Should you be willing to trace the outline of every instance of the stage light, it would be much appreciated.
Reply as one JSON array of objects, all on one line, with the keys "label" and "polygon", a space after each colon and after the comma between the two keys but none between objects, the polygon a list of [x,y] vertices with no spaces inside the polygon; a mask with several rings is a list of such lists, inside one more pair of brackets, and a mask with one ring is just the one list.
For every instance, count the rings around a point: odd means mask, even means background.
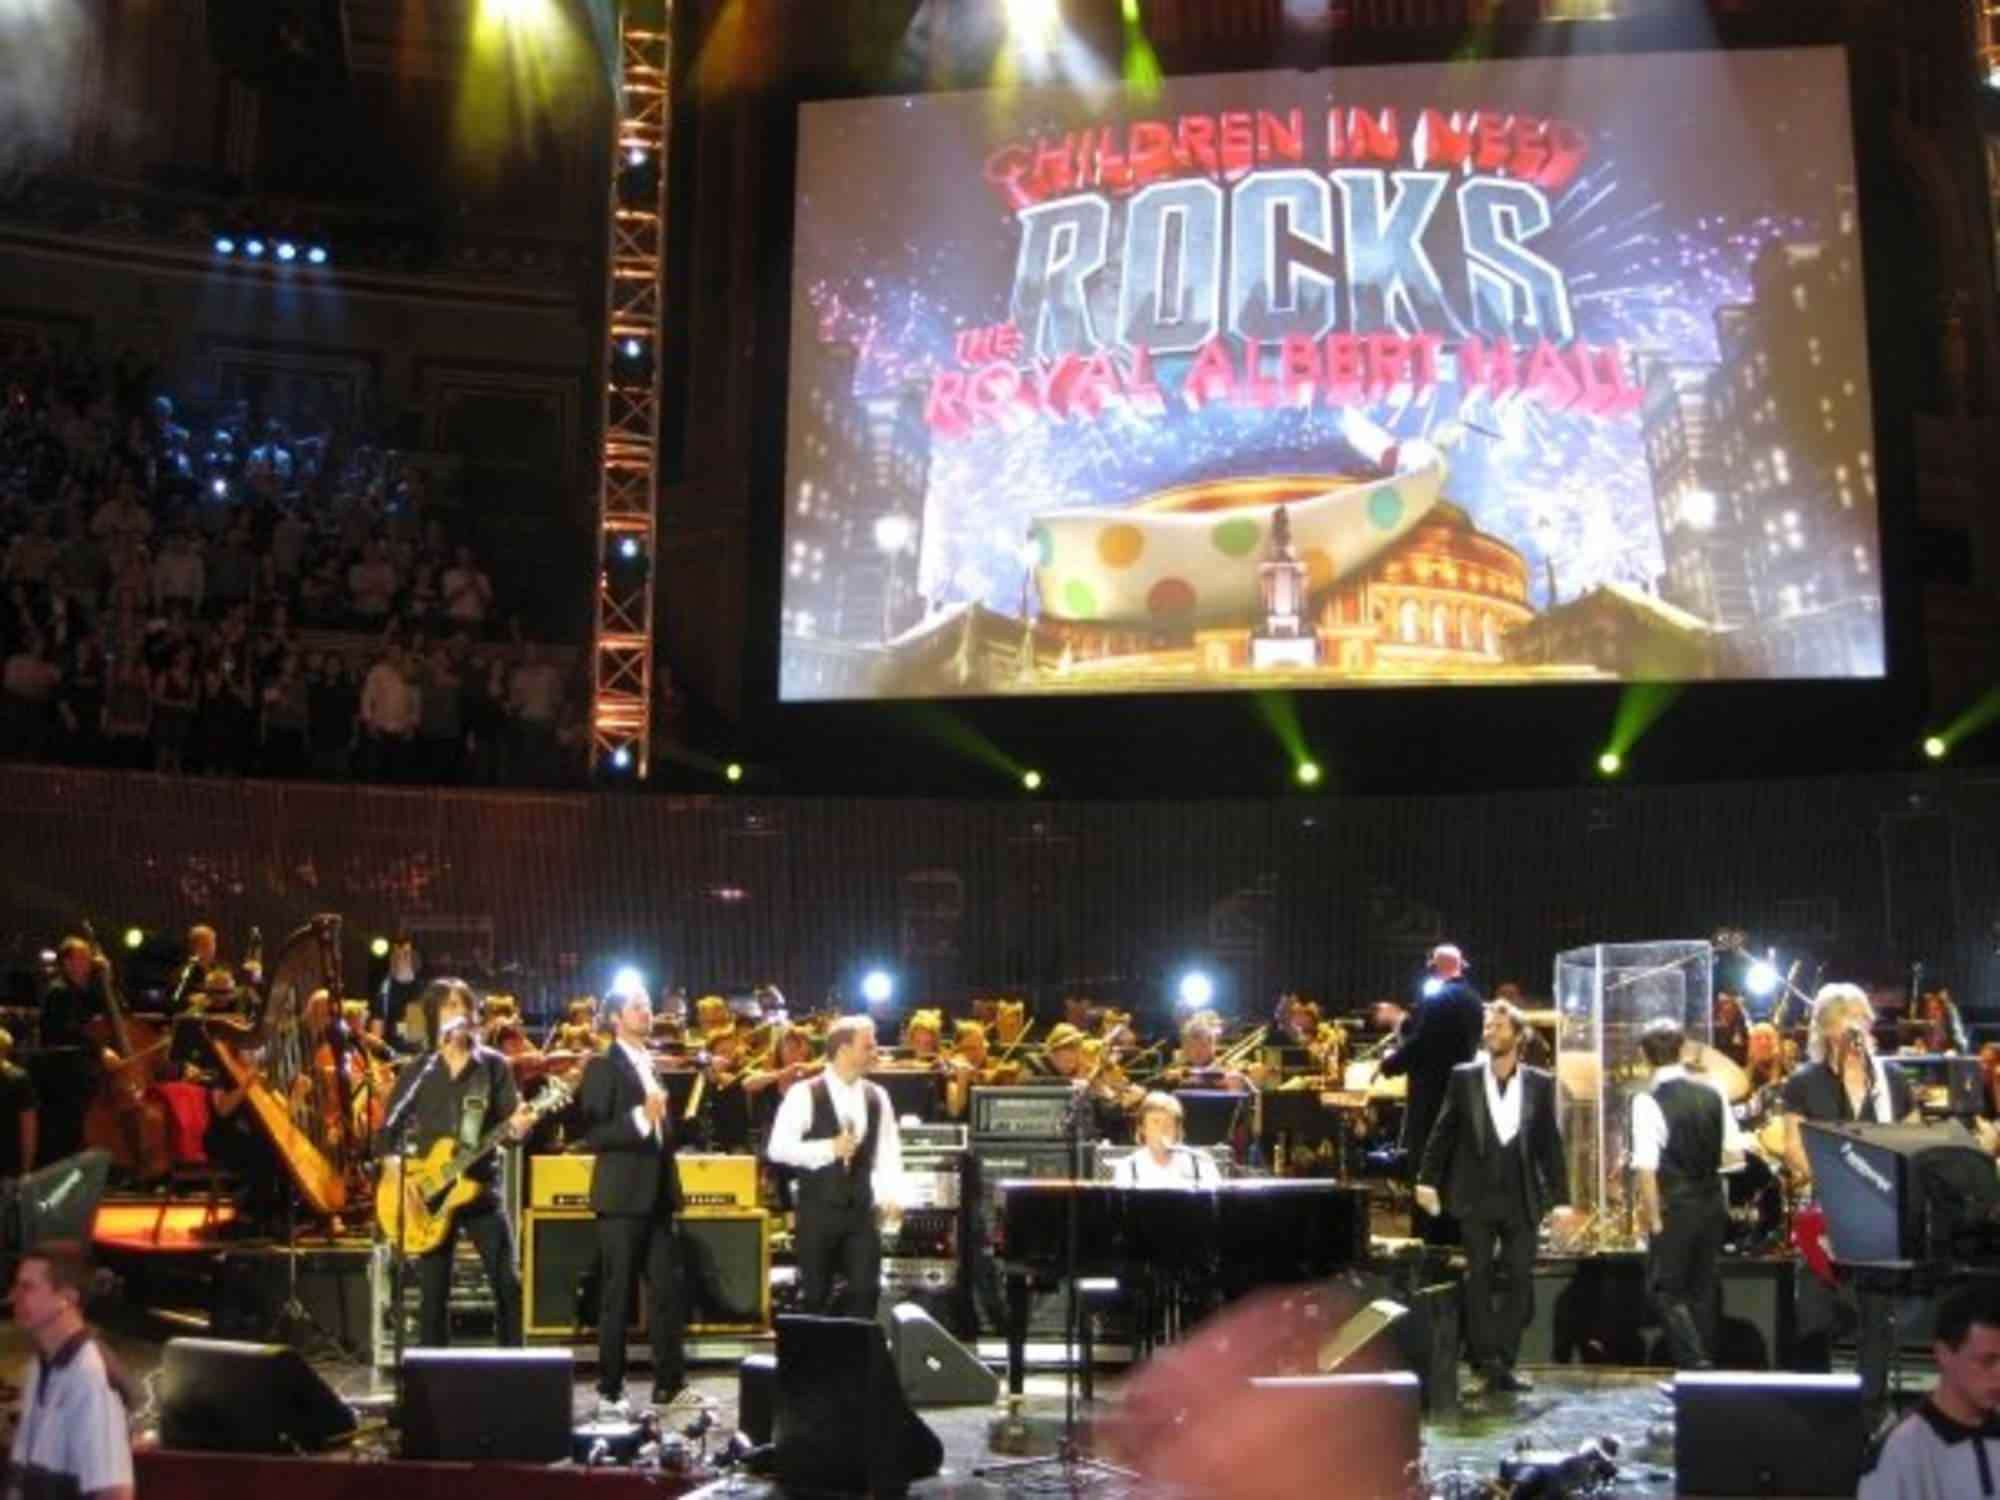
[{"label": "stage light", "polygon": [[1190,970],[1181,977],[1178,986],[1178,998],[1180,1006],[1185,1009],[1198,1010],[1209,1005],[1214,998],[1215,986],[1209,975],[1200,970]]},{"label": "stage light", "polygon": [[306,252],[306,258],[310,264],[317,266],[326,264],[329,258],[327,250],[319,245],[309,246]]},{"label": "stage light", "polygon": [[1060,0],[1003,0],[1009,30],[1016,42],[1031,48],[1047,47],[1061,21]]},{"label": "stage light", "polygon": [[740,763],[732,762],[725,767],[724,773],[726,780],[732,783],[740,783],[744,776],[744,768]]},{"label": "stage light", "polygon": [[1925,756],[1932,760],[1941,760],[1946,757],[1949,752],[1949,745],[1942,737],[1933,735],[1926,738],[1922,743],[1922,749]]},{"label": "stage light", "polygon": [[1022,775],[1022,784],[1025,790],[1032,792],[1038,791],[1043,786],[1043,779],[1041,774],[1038,770],[1029,769]]},{"label": "stage light", "polygon": [[878,518],[874,523],[873,534],[876,545],[882,552],[894,554],[904,551],[914,539],[916,530],[914,522],[908,516],[892,513]]},{"label": "stage light", "polygon": [[621,771],[629,768],[631,764],[631,754],[629,748],[625,746],[619,746],[611,754],[610,761],[613,768]]},{"label": "stage light", "polygon": [[1598,757],[1596,765],[1600,775],[1607,778],[1614,777],[1620,773],[1623,766],[1622,757],[1615,751],[1607,750]]},{"label": "stage light", "polygon": [[1444,980],[1434,975],[1425,979],[1421,986],[1421,993],[1424,998],[1432,998],[1441,993],[1445,986]]},{"label": "stage light", "polygon": [[647,160],[647,153],[644,147],[634,145],[628,149],[626,159],[629,166],[636,167],[644,165]]},{"label": "stage light", "polygon": [[229,485],[227,479],[223,477],[216,477],[211,484],[211,492],[217,499],[223,499],[227,497],[229,492]]},{"label": "stage light", "polygon": [[628,359],[635,359],[639,357],[644,349],[640,340],[634,337],[626,339],[622,345],[622,352]]},{"label": "stage light", "polygon": [[374,959],[384,959],[389,955],[391,947],[390,940],[385,936],[378,935],[371,940],[369,947],[369,952]]},{"label": "stage light", "polygon": [[1295,773],[1297,781],[1304,786],[1316,786],[1321,780],[1321,771],[1316,763],[1309,760],[1300,762]]},{"label": "stage light", "polygon": [[227,256],[232,255],[237,247],[233,238],[226,236],[218,236],[214,241],[214,250],[218,255]]},{"label": "stage light", "polygon": [[1747,992],[1753,997],[1764,998],[1772,994],[1778,987],[1780,980],[1779,972],[1773,964],[1767,961],[1759,960],[1751,964],[1745,972],[1744,985]]},{"label": "stage light", "polygon": [[244,250],[247,255],[253,258],[263,257],[266,247],[264,241],[253,237],[244,243]]},{"label": "stage light", "polygon": [[640,545],[637,538],[628,535],[620,539],[617,548],[619,555],[627,560],[637,558],[640,553]]},{"label": "stage light", "polygon": [[143,944],[145,935],[141,928],[135,926],[127,928],[123,936],[125,947],[129,950],[136,950]]},{"label": "stage light", "polygon": [[864,975],[861,985],[862,996],[872,1006],[884,1005],[894,996],[894,978],[884,969],[871,969]]},{"label": "stage light", "polygon": [[645,340],[635,336],[628,336],[617,340],[613,347],[611,363],[611,378],[614,385],[637,386],[648,384],[652,380],[654,367],[652,352]]},{"label": "stage light", "polygon": [[296,245],[289,241],[281,241],[276,244],[275,253],[277,260],[286,263],[290,263],[296,259],[298,252]]},{"label": "stage light", "polygon": [[635,967],[627,965],[618,968],[615,972],[606,993],[612,996],[625,996],[643,992],[646,988],[643,974]]}]

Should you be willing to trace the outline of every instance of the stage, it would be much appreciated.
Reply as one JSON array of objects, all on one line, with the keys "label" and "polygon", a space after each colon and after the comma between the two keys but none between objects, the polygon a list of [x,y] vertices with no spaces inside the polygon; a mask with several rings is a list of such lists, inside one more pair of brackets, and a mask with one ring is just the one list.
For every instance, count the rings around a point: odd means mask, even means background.
[{"label": "stage", "polygon": [[[1655,1348],[1632,1284],[1637,1265],[1632,1257],[1608,1256],[1538,1264],[1537,1322],[1524,1347],[1532,1393],[1482,1396],[1461,1367],[1460,1397],[1424,1417],[1420,1449],[1434,1492],[1472,1494],[1519,1448],[1574,1453],[1584,1442],[1617,1439],[1621,1477],[1607,1495],[1674,1495],[1674,1421],[1666,1370],[1605,1363],[1614,1353]],[[298,1246],[299,1291],[312,1321],[297,1336],[315,1371],[337,1395],[363,1409],[363,1432],[351,1451],[306,1460],[146,1452],[138,1479],[147,1496],[206,1496],[243,1483],[279,1483],[292,1500],[344,1500],[351,1495],[462,1493],[465,1483],[502,1479],[512,1491],[559,1500],[567,1494],[617,1495],[643,1481],[653,1493],[776,1494],[776,1485],[744,1475],[633,1475],[631,1471],[403,1463],[389,1459],[392,1380],[359,1333],[367,1327],[366,1241]],[[209,1333],[253,1341],[272,1338],[271,1318],[287,1294],[291,1264],[283,1245],[173,1245],[141,1250],[137,1204],[100,1225],[100,1248],[123,1282],[120,1299],[96,1311],[104,1336],[148,1391],[134,1427],[144,1435],[157,1431],[157,1374],[168,1337]],[[944,1445],[944,1472],[913,1487],[917,1496],[1045,1494],[1048,1471],[984,1480],[974,1472],[993,1461],[1053,1454],[1064,1425],[1065,1395],[1058,1344],[1031,1346],[1030,1370],[1017,1417],[991,1404],[920,1409]],[[1789,1325],[1790,1294],[1779,1291],[1786,1262],[1731,1261],[1725,1309],[1747,1332],[1737,1343],[1743,1363],[1761,1365]],[[712,1450],[737,1426],[737,1361],[769,1340],[692,1338],[692,1382],[715,1416]],[[1116,1344],[1101,1345],[1095,1401],[1082,1407],[1086,1437],[1115,1428],[1131,1372],[1116,1365]],[[594,1349],[576,1344],[574,1416],[585,1423],[595,1407]],[[217,1309],[166,1305],[157,1294],[206,1283]],[[642,1404],[651,1388],[643,1350],[637,1348],[628,1397]],[[1111,1479],[1093,1487],[1101,1495],[1164,1493],[1161,1487]],[[1920,1359],[1904,1365],[1905,1400],[1930,1383]],[[0,1333],[0,1351],[16,1369],[26,1350],[18,1331]],[[1242,1444],[1245,1464],[1257,1462],[1255,1449],[1233,1432],[1217,1430],[1217,1444]],[[1003,1345],[982,1339],[979,1351],[998,1371]]]}]

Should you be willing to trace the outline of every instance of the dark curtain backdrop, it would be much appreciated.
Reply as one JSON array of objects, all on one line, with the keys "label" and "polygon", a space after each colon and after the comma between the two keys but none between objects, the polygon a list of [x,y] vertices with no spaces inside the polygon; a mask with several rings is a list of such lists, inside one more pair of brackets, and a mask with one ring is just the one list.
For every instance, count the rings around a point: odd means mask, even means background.
[{"label": "dark curtain backdrop", "polygon": [[628,961],[696,991],[775,980],[797,1005],[817,1003],[877,962],[903,976],[899,999],[961,1006],[969,993],[1029,994],[1047,1013],[1070,985],[1145,1011],[1160,1006],[1182,968],[1199,962],[1216,975],[1226,1010],[1261,1017],[1279,988],[1298,988],[1343,1010],[1406,986],[1430,944],[1447,937],[1466,947],[1483,988],[1510,977],[1545,995],[1555,952],[1585,942],[1700,937],[1730,926],[1832,975],[1891,981],[1919,957],[1977,1008],[2000,976],[2000,781],[1948,775],[1441,798],[1101,804],[482,794],[219,781],[0,767],[1,932],[14,968],[88,914],[107,935],[131,925],[176,934],[194,919],[214,922],[233,956],[254,922],[271,938],[317,910],[345,915],[350,993],[367,973],[366,940],[406,922],[540,1011],[570,992],[600,989],[613,963]]}]

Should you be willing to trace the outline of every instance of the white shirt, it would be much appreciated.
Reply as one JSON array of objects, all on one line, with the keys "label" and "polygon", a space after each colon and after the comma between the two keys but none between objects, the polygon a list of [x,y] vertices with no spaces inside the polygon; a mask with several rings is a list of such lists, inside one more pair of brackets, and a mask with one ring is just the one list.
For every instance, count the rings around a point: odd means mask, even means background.
[{"label": "white shirt", "polygon": [[86,1340],[66,1362],[45,1371],[39,1359],[31,1359],[21,1377],[22,1407],[10,1454],[17,1471],[24,1464],[75,1478],[82,1494],[134,1485],[127,1411],[112,1387],[95,1340]]},{"label": "white shirt", "polygon": [[[1668,1138],[1668,1129],[1663,1113],[1649,1089],[1637,1092],[1633,1097],[1631,1164],[1634,1170],[1656,1172]],[[1684,1066],[1676,1064],[1657,1069],[1652,1076],[1653,1085],[1682,1078],[1707,1084],[1722,1099],[1723,1131],[1721,1171],[1733,1171],[1742,1167],[1746,1145],[1726,1096],[1715,1080],[1705,1075],[1690,1074]]]},{"label": "white shirt", "polygon": [[1482,1070],[1484,1089],[1490,1118],[1498,1142],[1503,1146],[1510,1145],[1519,1133],[1523,1097],[1522,1068],[1518,1058],[1505,1084],[1501,1084],[1494,1073],[1490,1056],[1482,1055]]},{"label": "white shirt", "polygon": [[[830,1066],[821,1075],[837,1118],[847,1124],[858,1144],[866,1139],[868,1116],[867,1099],[875,1095],[882,1132],[875,1149],[871,1182],[875,1203],[897,1210],[902,1204],[903,1172],[899,1129],[891,1102],[883,1089],[862,1077],[851,1083],[842,1081]],[[834,1141],[829,1138],[807,1140],[804,1133],[812,1126],[814,1082],[786,1090],[780,1104],[765,1151],[770,1162],[803,1170],[819,1170],[835,1164]]]},{"label": "white shirt", "polygon": [[[621,1038],[615,1043],[636,1069],[649,1101],[663,1092],[656,1075],[654,1059],[645,1049]],[[641,1137],[660,1141],[660,1133],[656,1124],[647,1117],[646,1105],[634,1106],[631,1118],[635,1128]]]},{"label": "white shirt", "polygon": [[2000,1469],[2000,1444],[1987,1429],[1964,1428],[1939,1412],[1928,1400],[1905,1416],[1885,1439],[1862,1476],[1857,1492],[1860,1500],[1948,1500],[1987,1493],[1982,1476]]},{"label": "white shirt", "polygon": [[1113,1173],[1113,1181],[1116,1186],[1143,1189],[1209,1187],[1216,1185],[1214,1164],[1204,1153],[1178,1145],[1170,1148],[1167,1161],[1163,1164],[1156,1161],[1151,1151],[1142,1146],[1117,1162]]}]

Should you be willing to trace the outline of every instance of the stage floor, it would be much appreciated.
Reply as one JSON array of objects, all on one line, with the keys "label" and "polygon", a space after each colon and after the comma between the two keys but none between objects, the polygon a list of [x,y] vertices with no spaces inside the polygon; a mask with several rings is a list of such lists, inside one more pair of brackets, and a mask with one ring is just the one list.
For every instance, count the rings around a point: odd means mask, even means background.
[{"label": "stage floor", "polygon": [[[1666,1372],[1571,1366],[1531,1370],[1537,1389],[1526,1395],[1464,1400],[1460,1413],[1423,1426],[1424,1458],[1434,1487],[1465,1496],[1479,1493],[1476,1481],[1494,1479],[1501,1458],[1521,1445],[1572,1452],[1588,1440],[1615,1435],[1622,1447],[1620,1481],[1607,1494],[1637,1498],[1673,1495],[1671,1405],[1658,1386]],[[912,1495],[934,1497],[1035,1495],[1063,1487],[1059,1478],[1046,1469],[1001,1482],[976,1478],[974,1470],[994,1460],[1051,1453],[1063,1427],[1064,1385],[1060,1374],[1030,1372],[1024,1411],[1025,1441],[1003,1439],[1004,1452],[995,1452],[991,1439],[1000,1413],[990,1406],[927,1408],[921,1414],[939,1435],[945,1451],[945,1472],[912,1488]],[[134,1329],[114,1312],[104,1331],[109,1343],[151,1394],[162,1351],[163,1329]],[[386,1402],[388,1378],[365,1365],[326,1354],[313,1362],[327,1382],[347,1400]],[[734,1364],[696,1368],[694,1387],[714,1404],[719,1435],[735,1426],[737,1386]],[[1097,1379],[1096,1419],[1114,1423],[1125,1374],[1103,1370]],[[780,1493],[774,1485],[745,1477],[724,1479],[697,1492],[760,1499]],[[17,1328],[0,1328],[0,1355],[13,1385],[23,1367],[28,1347]],[[1172,1493],[1160,1486],[1104,1480],[1091,1484],[1091,1494],[1106,1496]],[[580,1365],[575,1409],[579,1421],[588,1419],[597,1400],[590,1371]],[[650,1391],[650,1373],[640,1368],[628,1389],[632,1400],[643,1401]],[[1927,1384],[1928,1374],[1917,1370],[1906,1389]],[[19,1390],[8,1391],[9,1416],[18,1408]],[[1217,1431],[1217,1443],[1236,1444],[1235,1434]],[[153,1412],[141,1412],[140,1428],[153,1426]],[[1258,1455],[1246,1445],[1242,1461],[1254,1465]],[[1339,1493],[1335,1480],[1320,1494]]]}]

